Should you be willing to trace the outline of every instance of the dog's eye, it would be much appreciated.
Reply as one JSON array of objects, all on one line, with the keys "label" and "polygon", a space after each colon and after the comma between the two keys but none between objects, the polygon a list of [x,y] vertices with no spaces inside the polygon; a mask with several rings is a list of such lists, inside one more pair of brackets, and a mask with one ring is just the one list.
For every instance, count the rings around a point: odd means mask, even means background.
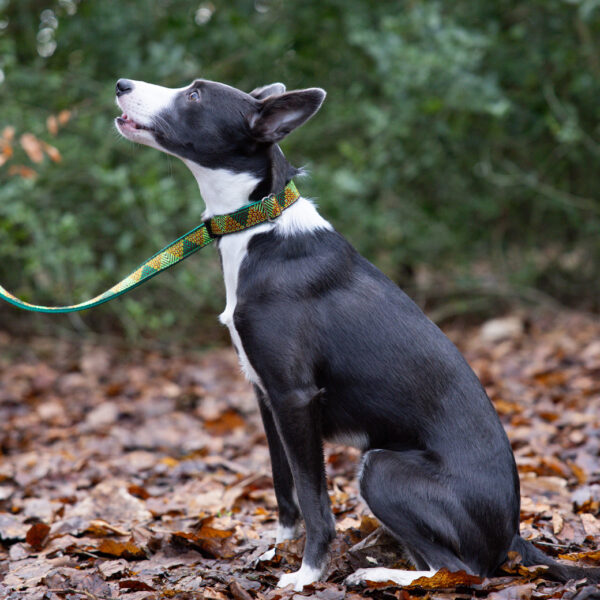
[{"label": "dog's eye", "polygon": [[200,99],[200,95],[198,91],[197,90],[193,90],[188,93],[187,98],[190,101],[199,101]]}]

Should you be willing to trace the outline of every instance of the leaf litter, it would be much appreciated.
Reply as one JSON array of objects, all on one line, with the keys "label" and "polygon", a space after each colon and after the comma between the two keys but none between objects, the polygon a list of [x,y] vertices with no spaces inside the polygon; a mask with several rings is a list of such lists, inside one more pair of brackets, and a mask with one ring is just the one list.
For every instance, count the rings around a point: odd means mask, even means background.
[{"label": "leaf litter", "polygon": [[[355,478],[360,452],[342,446],[325,444],[330,495],[338,529],[325,581],[307,587],[303,593],[274,587],[282,573],[300,568],[304,537],[275,545],[276,507],[266,441],[251,388],[240,375],[234,351],[218,350],[203,353],[127,348],[105,342],[81,344],[38,337],[22,341],[0,331],[0,582],[0,597],[20,600],[195,599],[277,600],[305,596],[326,600],[372,598],[598,599],[600,591],[585,580],[563,584],[543,580],[545,567],[524,567],[513,553],[497,577],[484,579],[443,570],[404,589],[386,582],[345,588],[343,579],[357,568],[375,566],[409,568],[396,542],[387,535],[359,499]],[[585,565],[600,565],[600,325],[583,315],[516,315],[479,327],[450,327],[447,331],[479,375],[507,430],[516,458],[522,482],[521,532],[551,556]]]}]

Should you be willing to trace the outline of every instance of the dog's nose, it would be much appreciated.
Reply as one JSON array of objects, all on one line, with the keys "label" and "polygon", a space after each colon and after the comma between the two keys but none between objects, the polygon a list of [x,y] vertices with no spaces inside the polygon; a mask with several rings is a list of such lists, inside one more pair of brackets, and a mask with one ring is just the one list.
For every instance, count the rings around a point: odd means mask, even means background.
[{"label": "dog's nose", "polygon": [[131,80],[125,79],[118,79],[116,86],[116,96],[120,96],[130,92],[133,90],[133,84]]}]

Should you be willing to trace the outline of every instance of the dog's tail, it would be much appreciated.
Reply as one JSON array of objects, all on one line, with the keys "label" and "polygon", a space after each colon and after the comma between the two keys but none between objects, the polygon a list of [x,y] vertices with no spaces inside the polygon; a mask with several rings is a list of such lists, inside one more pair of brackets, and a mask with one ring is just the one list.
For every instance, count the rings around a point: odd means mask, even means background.
[{"label": "dog's tail", "polygon": [[600,568],[592,567],[582,567],[562,564],[553,559],[537,548],[531,542],[524,540],[518,533],[514,538],[510,548],[511,551],[515,551],[521,556],[523,565],[527,566],[544,565],[549,567],[546,573],[548,578],[558,581],[563,582],[573,579],[581,579],[586,578],[591,582],[596,583],[600,583]]}]

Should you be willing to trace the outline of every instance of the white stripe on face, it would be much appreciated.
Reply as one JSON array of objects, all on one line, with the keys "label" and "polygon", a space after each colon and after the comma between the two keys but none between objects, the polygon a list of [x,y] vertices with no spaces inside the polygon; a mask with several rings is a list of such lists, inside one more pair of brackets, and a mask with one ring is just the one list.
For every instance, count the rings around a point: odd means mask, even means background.
[{"label": "white stripe on face", "polygon": [[153,124],[152,119],[157,117],[163,110],[167,109],[171,106],[176,95],[190,86],[179,88],[168,88],[140,81],[131,80],[133,87],[132,91],[117,97],[117,104],[129,118],[142,125],[150,128]]}]

